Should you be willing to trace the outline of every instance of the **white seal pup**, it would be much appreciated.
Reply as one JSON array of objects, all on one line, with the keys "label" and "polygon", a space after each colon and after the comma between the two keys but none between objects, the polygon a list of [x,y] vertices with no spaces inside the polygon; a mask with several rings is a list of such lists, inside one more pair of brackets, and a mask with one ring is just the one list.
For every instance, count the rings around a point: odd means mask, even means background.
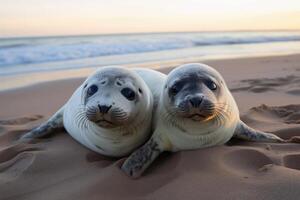
[{"label": "white seal pup", "polygon": [[157,71],[151,69],[143,68],[134,68],[133,70],[137,72],[147,85],[149,88],[152,94],[154,103],[153,104],[153,114],[156,112],[158,104],[160,100],[160,96],[161,94],[162,88],[167,77],[167,75]]},{"label": "white seal pup", "polygon": [[166,151],[174,152],[184,150],[189,150],[208,147],[223,144],[230,140],[233,136],[251,141],[272,142],[284,142],[284,140],[270,133],[266,133],[250,128],[240,120],[238,107],[225,82],[221,75],[214,69],[206,65],[194,63],[180,66],[170,72],[165,81],[162,81],[158,87],[161,91],[159,102],[154,117],[154,133],[147,143],[131,154],[128,159],[124,162],[121,168],[126,174],[134,178],[139,177],[142,173],[155,159],[161,152]]},{"label": "white seal pup", "polygon": [[109,66],[100,68],[93,74],[89,76],[79,88],[74,93],[65,105],[58,111],[47,121],[22,137],[22,139],[35,138],[40,138],[55,132],[56,129],[64,127],[71,136],[81,144],[94,151],[107,156],[118,157],[127,155],[139,146],[143,144],[150,136],[153,105],[153,97],[151,92],[146,84],[140,76],[134,71],[118,66]]}]

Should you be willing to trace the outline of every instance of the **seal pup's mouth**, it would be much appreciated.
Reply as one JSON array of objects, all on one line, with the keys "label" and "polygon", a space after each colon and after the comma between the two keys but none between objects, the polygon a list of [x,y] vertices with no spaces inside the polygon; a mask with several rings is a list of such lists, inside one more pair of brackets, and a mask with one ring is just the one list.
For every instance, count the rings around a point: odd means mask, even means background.
[{"label": "seal pup's mouth", "polygon": [[195,114],[193,114],[188,117],[189,118],[193,120],[194,121],[202,121],[206,119],[207,117],[207,116],[197,113]]},{"label": "seal pup's mouth", "polygon": [[105,127],[109,127],[114,126],[114,123],[108,120],[104,119],[100,119],[94,122],[97,123],[95,124]]},{"label": "seal pup's mouth", "polygon": [[195,114],[193,114],[188,117],[190,119],[194,121],[201,122],[209,121],[209,120],[213,119],[215,115],[214,114],[210,115],[205,115],[197,113]]},{"label": "seal pup's mouth", "polygon": [[98,120],[94,123],[108,122],[106,123],[114,124],[112,122],[104,119],[99,119],[101,120]]}]

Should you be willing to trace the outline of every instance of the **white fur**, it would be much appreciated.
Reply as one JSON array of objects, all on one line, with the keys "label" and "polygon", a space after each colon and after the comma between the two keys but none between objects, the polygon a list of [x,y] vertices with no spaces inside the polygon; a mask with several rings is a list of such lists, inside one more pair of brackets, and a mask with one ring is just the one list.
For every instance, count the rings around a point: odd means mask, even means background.
[{"label": "white fur", "polygon": [[128,154],[145,142],[149,135],[151,130],[151,123],[153,103],[153,98],[149,89],[140,77],[140,86],[142,89],[147,101],[144,107],[136,107],[136,109],[140,109],[141,111],[132,123],[116,128],[108,128],[108,129],[100,127],[83,117],[78,117],[78,113],[82,112],[83,105],[82,94],[83,84],[76,90],[64,107],[63,120],[64,126],[68,133],[77,141],[88,148],[103,155],[112,156],[123,156]]},{"label": "white fur", "polygon": [[156,110],[160,97],[161,92],[163,88],[164,84],[165,81],[167,76],[164,74],[160,72],[154,70],[143,68],[135,68],[134,71],[136,71],[138,73],[148,86],[152,93],[154,100],[154,110]]},{"label": "white fur", "polygon": [[[143,70],[142,72],[138,72],[148,85],[155,96],[159,96],[158,107],[156,108],[153,121],[154,125],[153,129],[154,131],[153,138],[164,150],[173,151],[197,149],[226,143],[233,135],[237,125],[239,122],[239,112],[235,101],[227,87],[221,88],[225,91],[226,101],[230,106],[226,107],[226,111],[230,116],[224,123],[220,124],[213,120],[205,122],[195,122],[191,120],[182,118],[177,118],[167,119],[163,117],[167,112],[164,106],[164,87],[167,76],[152,70]],[[176,121],[178,123],[171,123]]]}]

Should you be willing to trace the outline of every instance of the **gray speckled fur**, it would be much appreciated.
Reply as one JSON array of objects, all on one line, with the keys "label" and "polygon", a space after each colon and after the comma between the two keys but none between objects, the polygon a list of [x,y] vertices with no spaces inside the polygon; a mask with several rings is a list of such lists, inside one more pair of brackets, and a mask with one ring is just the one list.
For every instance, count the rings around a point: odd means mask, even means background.
[{"label": "gray speckled fur", "polygon": [[136,178],[140,176],[140,172],[141,174],[159,155],[163,150],[160,147],[159,149],[159,145],[152,137],[148,142],[136,151],[130,155],[130,159],[127,159],[122,166],[122,170],[127,174],[132,177]]},{"label": "gray speckled fur", "polygon": [[21,137],[21,139],[40,138],[47,136],[55,132],[56,130],[61,129],[64,127],[63,122],[63,107],[58,111],[48,120],[42,124],[38,127],[35,128],[28,133]]},{"label": "gray speckled fur", "polygon": [[243,122],[240,120],[239,124],[238,124],[234,133],[234,137],[250,141],[267,142],[285,142],[284,140],[275,135],[270,133],[266,133],[258,130],[256,130],[248,126]]}]

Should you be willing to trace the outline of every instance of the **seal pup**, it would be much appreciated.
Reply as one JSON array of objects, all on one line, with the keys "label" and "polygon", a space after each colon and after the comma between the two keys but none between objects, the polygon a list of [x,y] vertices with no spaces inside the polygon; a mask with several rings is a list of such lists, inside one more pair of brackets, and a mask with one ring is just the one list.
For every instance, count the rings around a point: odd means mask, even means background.
[{"label": "seal pup", "polygon": [[106,66],[98,69],[94,74],[90,75],[74,93],[64,106],[58,111],[47,121],[40,126],[26,134],[20,139],[40,138],[49,135],[59,128],[65,128],[68,133],[77,141],[88,148],[94,151],[107,156],[118,157],[127,155],[147,140],[151,131],[151,124],[153,105],[153,97],[151,92],[146,84],[143,80],[135,71],[119,66]]},{"label": "seal pup", "polygon": [[157,109],[158,103],[159,105],[160,96],[164,83],[167,77],[167,75],[157,71],[151,69],[143,68],[133,68],[134,71],[138,73],[141,78],[142,78],[149,88],[152,94],[153,98],[153,113],[155,113]]},{"label": "seal pup", "polygon": [[126,174],[134,178],[139,177],[142,173],[155,159],[158,155],[164,151],[169,151],[174,152],[184,150],[189,150],[208,147],[223,144],[230,140],[233,136],[251,141],[270,142],[286,142],[272,133],[266,133],[250,128],[240,120],[238,107],[225,82],[221,75],[215,69],[203,64],[193,63],[179,66],[171,71],[159,89],[161,89],[161,93],[159,101],[154,117],[154,133],[147,143],[130,155],[128,159],[124,162],[121,168]]}]

